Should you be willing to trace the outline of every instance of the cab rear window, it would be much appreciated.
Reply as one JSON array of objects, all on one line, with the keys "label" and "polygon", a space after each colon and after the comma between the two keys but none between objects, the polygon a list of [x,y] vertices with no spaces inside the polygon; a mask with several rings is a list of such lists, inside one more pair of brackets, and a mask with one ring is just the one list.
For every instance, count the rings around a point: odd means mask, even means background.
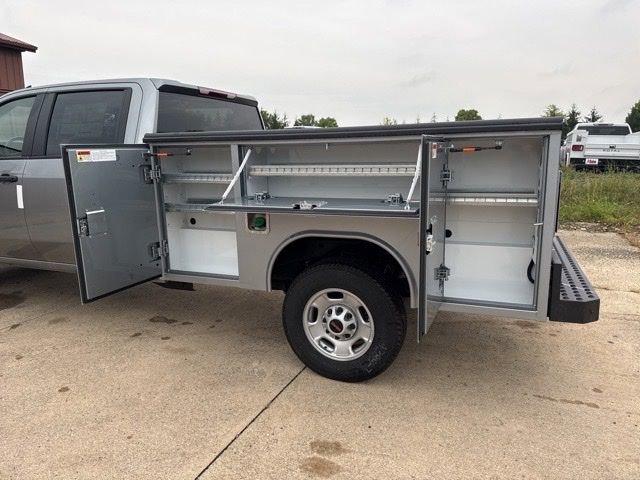
[{"label": "cab rear window", "polygon": [[589,126],[579,127],[580,130],[585,130],[591,135],[626,135],[630,133],[629,128],[625,126],[604,126]]},{"label": "cab rear window", "polygon": [[159,97],[157,133],[180,132],[225,131],[234,130],[263,130],[257,107],[250,105],[208,97],[161,91]]}]

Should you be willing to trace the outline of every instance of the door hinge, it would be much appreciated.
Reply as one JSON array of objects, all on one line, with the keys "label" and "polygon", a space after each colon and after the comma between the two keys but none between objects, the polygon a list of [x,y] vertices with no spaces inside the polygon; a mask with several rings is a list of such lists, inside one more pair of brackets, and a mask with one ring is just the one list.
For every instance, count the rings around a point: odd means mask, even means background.
[{"label": "door hinge", "polygon": [[444,168],[443,169],[440,173],[440,181],[442,182],[443,186],[447,186],[445,185],[452,180],[452,171],[448,169]]},{"label": "door hinge", "polygon": [[89,236],[89,229],[88,218],[86,217],[82,217],[77,219],[78,233],[81,236]]},{"label": "door hinge", "polygon": [[161,171],[159,165],[155,164],[156,165],[145,166],[144,171],[144,179],[145,183],[151,183],[160,181],[161,177]]},{"label": "door hinge", "polygon": [[158,260],[167,257],[169,252],[168,247],[168,243],[165,239],[161,242],[154,242],[149,245],[149,252],[152,260]]},{"label": "door hinge", "polygon": [[441,282],[446,281],[449,279],[450,273],[450,269],[444,265],[443,264],[438,267],[434,269],[434,279]]},{"label": "door hinge", "polygon": [[431,233],[426,235],[425,244],[425,253],[428,254],[432,252],[434,244],[435,244],[434,237]]}]

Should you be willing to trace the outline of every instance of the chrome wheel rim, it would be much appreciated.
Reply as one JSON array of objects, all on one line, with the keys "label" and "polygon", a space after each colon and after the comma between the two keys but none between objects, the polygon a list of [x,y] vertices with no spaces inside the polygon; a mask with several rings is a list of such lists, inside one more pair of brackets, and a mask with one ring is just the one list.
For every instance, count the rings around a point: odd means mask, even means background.
[{"label": "chrome wheel rim", "polygon": [[361,299],[349,291],[342,289],[333,288],[319,291],[310,298],[304,309],[303,324],[306,336],[315,349],[325,356],[334,360],[343,361],[351,361],[365,354],[370,347],[374,337],[374,320],[369,310]]}]

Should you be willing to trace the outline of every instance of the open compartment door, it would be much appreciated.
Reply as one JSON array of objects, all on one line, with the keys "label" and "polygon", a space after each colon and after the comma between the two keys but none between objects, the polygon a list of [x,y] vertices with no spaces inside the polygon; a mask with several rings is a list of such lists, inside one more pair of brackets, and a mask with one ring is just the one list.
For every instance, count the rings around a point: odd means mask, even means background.
[{"label": "open compartment door", "polygon": [[160,276],[162,249],[160,245],[153,175],[147,147],[142,145],[114,146],[67,146],[63,148],[63,161],[68,192],[77,266],[82,302],[86,303]]},{"label": "open compartment door", "polygon": [[444,282],[448,273],[445,264],[446,219],[446,182],[443,177],[448,171],[448,146],[442,138],[427,136],[422,136],[421,143],[421,161],[420,240],[420,267],[419,290],[418,322],[418,342],[426,334],[439,310],[444,293]]}]

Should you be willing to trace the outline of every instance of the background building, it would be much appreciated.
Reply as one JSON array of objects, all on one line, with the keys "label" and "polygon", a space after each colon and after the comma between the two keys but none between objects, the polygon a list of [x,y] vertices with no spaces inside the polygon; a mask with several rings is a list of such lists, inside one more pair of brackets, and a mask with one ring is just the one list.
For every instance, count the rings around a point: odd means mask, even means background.
[{"label": "background building", "polygon": [[21,53],[25,51],[32,52],[36,52],[37,47],[4,34],[0,33],[0,95],[16,89],[25,88]]}]

